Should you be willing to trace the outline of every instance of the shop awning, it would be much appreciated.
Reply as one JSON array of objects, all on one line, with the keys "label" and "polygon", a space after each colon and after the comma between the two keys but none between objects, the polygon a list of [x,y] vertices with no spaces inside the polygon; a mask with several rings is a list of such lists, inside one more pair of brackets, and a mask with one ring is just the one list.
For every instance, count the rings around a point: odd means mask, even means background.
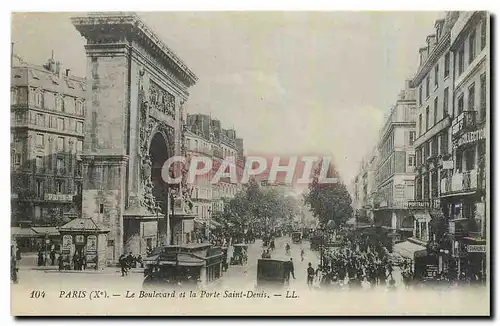
[{"label": "shop awning", "polygon": [[26,238],[33,237],[37,237],[37,233],[31,228],[11,227],[11,236],[14,238],[22,238],[22,237]]},{"label": "shop awning", "polygon": [[415,258],[415,254],[420,255],[422,251],[422,255],[425,251],[426,253],[426,248],[417,244],[407,241],[400,243],[394,245],[393,249],[393,253],[399,254],[401,256],[405,258],[413,259]]},{"label": "shop awning", "polygon": [[430,212],[424,211],[420,212],[414,212],[413,215],[415,219],[419,222],[429,222],[431,219],[431,217],[429,213]]},{"label": "shop awning", "polygon": [[38,235],[45,236],[59,236],[60,234],[56,227],[32,227],[32,230],[38,234]]}]

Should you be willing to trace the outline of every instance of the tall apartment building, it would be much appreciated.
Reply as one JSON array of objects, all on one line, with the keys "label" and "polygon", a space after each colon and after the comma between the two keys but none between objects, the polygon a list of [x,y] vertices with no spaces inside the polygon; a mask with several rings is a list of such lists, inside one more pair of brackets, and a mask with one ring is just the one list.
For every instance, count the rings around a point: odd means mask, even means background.
[{"label": "tall apartment building", "polygon": [[375,148],[363,158],[358,172],[355,177],[353,187],[354,191],[353,200],[353,205],[358,223],[373,223],[374,220],[373,215],[373,205],[377,190],[375,182],[375,177],[377,165],[377,152]]},{"label": "tall apartment building", "polygon": [[82,164],[79,156],[83,147],[86,80],[71,75],[68,69],[64,70],[61,64],[50,58],[44,66],[31,65],[18,60],[12,64],[11,73],[11,172],[12,224],[17,225],[60,225],[63,221],[78,215],[81,210],[82,176]]},{"label": "tall apartment building", "polygon": [[414,199],[415,160],[414,143],[416,138],[415,131],[416,108],[415,97],[415,90],[411,88],[409,80],[407,81],[404,90],[402,90],[381,131],[377,149],[379,154],[377,171],[375,177],[377,188],[377,194],[374,205],[374,219],[375,225],[387,230],[389,235],[395,240],[411,236],[413,229],[413,219],[408,213],[407,202]]},{"label": "tall apartment building", "polygon": [[216,184],[211,183],[215,173],[224,159],[235,158],[237,173],[240,176],[243,166],[243,139],[237,138],[235,130],[228,130],[221,128],[221,124],[219,120],[213,119],[208,115],[200,114],[190,114],[187,118],[186,145],[188,154],[192,156],[203,156],[213,160],[213,167],[212,172],[203,176],[197,178],[192,188],[191,199],[194,205],[193,210],[198,217],[196,220],[203,224],[209,225],[216,222],[211,219],[212,213],[223,210],[223,203],[225,198],[232,198],[241,188],[239,182],[234,183],[228,178],[223,178]]},{"label": "tall apartment building", "polygon": [[412,81],[412,85],[417,91],[417,118],[415,147],[416,159],[415,200],[409,202],[409,208],[414,218],[414,239],[425,244],[430,240],[431,235],[429,224],[432,218],[440,218],[442,214],[440,202],[440,188],[441,180],[446,177],[448,169],[447,163],[451,156],[451,139],[449,135],[450,130],[453,104],[453,58],[450,49],[450,42],[451,30],[458,17],[458,12],[448,12],[445,18],[437,20],[434,25],[435,33],[426,37],[426,46],[419,49],[420,59],[420,64],[415,76]]},{"label": "tall apartment building", "polygon": [[489,18],[487,12],[461,12],[451,32],[451,52],[454,63],[453,76],[453,117],[451,131],[453,168],[441,181],[441,199],[449,220],[449,229],[452,245],[451,252],[457,263],[458,273],[463,272],[473,279],[479,275],[485,275],[486,261],[485,246],[476,246],[486,244],[486,184],[489,177],[487,164],[487,141],[489,132],[488,123],[489,102],[488,98],[489,80]]}]

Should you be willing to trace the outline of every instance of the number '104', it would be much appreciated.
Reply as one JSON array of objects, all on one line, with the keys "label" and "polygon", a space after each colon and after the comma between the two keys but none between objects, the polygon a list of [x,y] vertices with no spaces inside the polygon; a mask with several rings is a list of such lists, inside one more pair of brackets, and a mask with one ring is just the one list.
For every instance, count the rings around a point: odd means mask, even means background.
[{"label": "number '104'", "polygon": [[36,290],[37,291],[32,291],[30,295],[30,298],[43,298],[45,297],[45,293],[44,291],[40,291]]}]

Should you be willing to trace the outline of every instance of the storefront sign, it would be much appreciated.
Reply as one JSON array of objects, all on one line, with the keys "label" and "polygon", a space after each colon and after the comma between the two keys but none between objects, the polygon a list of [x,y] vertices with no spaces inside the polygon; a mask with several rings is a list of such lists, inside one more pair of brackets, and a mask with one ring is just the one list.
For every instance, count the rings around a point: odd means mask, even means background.
[{"label": "storefront sign", "polygon": [[460,147],[465,144],[476,142],[481,139],[485,139],[485,132],[484,128],[481,129],[465,133],[456,141],[454,143],[454,148],[456,148]]},{"label": "storefront sign", "polygon": [[408,201],[408,209],[424,209],[429,207],[429,201],[425,200],[414,200],[412,201]]},{"label": "storefront sign", "polygon": [[97,237],[94,235],[89,235],[87,238],[87,252],[89,253],[93,252],[97,252]]},{"label": "storefront sign", "polygon": [[436,210],[440,210],[441,208],[441,202],[439,198],[435,198],[431,200],[431,208]]},{"label": "storefront sign", "polygon": [[486,251],[486,245],[468,245],[467,247],[467,251],[470,253],[485,253]]},{"label": "storefront sign", "polygon": [[440,210],[441,206],[440,199],[433,199],[429,200],[416,200],[408,201],[408,209],[431,209]]},{"label": "storefront sign", "polygon": [[45,194],[44,195],[44,200],[49,201],[70,202],[73,201],[73,195],[69,194],[59,194],[47,193]]},{"label": "storefront sign", "polygon": [[75,238],[75,242],[78,244],[83,244],[84,242],[84,235],[76,235]]},{"label": "storefront sign", "polygon": [[426,272],[425,277],[428,278],[436,278],[438,275],[439,269],[438,265],[426,265]]}]

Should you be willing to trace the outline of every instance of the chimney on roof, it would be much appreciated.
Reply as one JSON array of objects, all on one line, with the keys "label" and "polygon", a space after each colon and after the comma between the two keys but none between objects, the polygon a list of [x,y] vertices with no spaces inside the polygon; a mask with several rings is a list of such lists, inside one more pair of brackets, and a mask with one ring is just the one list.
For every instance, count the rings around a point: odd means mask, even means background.
[{"label": "chimney on roof", "polygon": [[62,71],[62,66],[60,62],[58,60],[55,65],[55,74],[59,76],[60,78]]},{"label": "chimney on roof", "polygon": [[53,58],[49,58],[45,66],[44,65],[45,69],[46,69],[51,72],[54,73],[55,69],[55,62]]},{"label": "chimney on roof", "polygon": [[69,77],[70,71],[70,69],[65,69],[65,76],[68,77]]},{"label": "chimney on roof", "polygon": [[436,35],[432,34],[433,35],[428,35],[426,39],[428,45],[429,51],[430,53],[435,46],[436,44]]},{"label": "chimney on roof", "polygon": [[427,58],[429,48],[427,47],[422,47],[419,49],[420,59],[420,65],[422,65],[425,61]]},{"label": "chimney on roof", "polygon": [[439,19],[435,21],[435,25],[434,25],[436,32],[436,41],[438,42],[440,39],[442,35],[442,31],[445,20],[443,19]]},{"label": "chimney on roof", "polygon": [[406,81],[405,79],[405,89],[411,89],[412,87],[412,83],[411,79],[407,79]]}]

